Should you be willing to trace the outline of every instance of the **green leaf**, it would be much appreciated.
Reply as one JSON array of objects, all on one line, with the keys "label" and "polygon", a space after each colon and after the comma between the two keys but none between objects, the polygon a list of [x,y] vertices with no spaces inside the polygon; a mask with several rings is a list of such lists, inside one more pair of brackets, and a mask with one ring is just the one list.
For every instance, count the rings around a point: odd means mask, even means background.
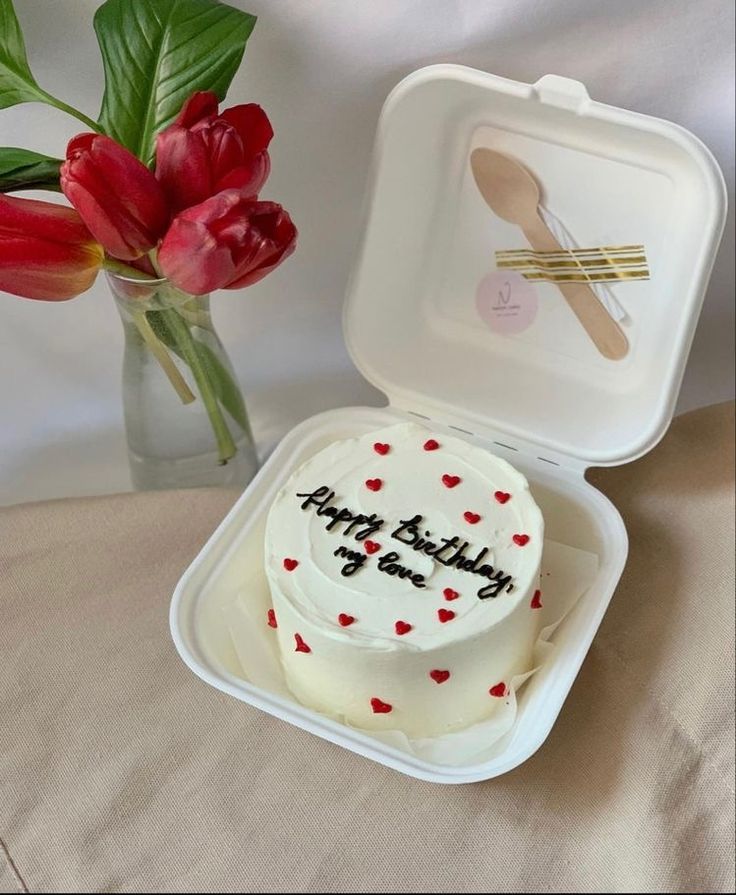
[{"label": "green leaf", "polygon": [[145,314],[156,336],[171,350],[176,351],[176,341],[166,322],[166,317],[164,311],[158,311],[148,310]]},{"label": "green leaf", "polygon": [[106,0],[95,14],[94,25],[102,55],[105,74],[105,89],[99,121],[104,131],[124,145],[147,164],[153,161],[156,135],[174,119],[184,102],[194,91],[212,91],[222,100],[241,61],[247,41],[256,21],[254,16],[212,0]]},{"label": "green leaf", "polygon": [[229,372],[209,346],[202,342],[195,341],[195,347],[201,363],[209,377],[219,402],[244,431],[250,431],[245,406],[240,389]]},{"label": "green leaf", "polygon": [[23,102],[46,101],[46,96],[33,77],[27,59],[23,35],[11,0],[0,0],[0,108],[6,108]]},{"label": "green leaf", "polygon": [[[193,343],[198,359],[208,378],[219,402],[243,431],[249,432],[250,428],[244,401],[239,387],[228,370],[208,345],[193,337]],[[146,311],[146,316],[156,336],[171,350],[184,360],[183,353],[169,323],[170,315],[178,313],[172,309]]]},{"label": "green leaf", "polygon": [[59,191],[59,168],[63,161],[21,148],[5,147],[0,147],[0,192],[11,192],[15,190],[36,189],[42,189]]},{"label": "green leaf", "polygon": [[39,86],[32,75],[28,64],[23,36],[14,9],[12,0],[0,0],[0,110],[24,102],[41,102],[52,106],[80,120],[90,129],[98,131],[98,126],[83,113],[48,93]]}]

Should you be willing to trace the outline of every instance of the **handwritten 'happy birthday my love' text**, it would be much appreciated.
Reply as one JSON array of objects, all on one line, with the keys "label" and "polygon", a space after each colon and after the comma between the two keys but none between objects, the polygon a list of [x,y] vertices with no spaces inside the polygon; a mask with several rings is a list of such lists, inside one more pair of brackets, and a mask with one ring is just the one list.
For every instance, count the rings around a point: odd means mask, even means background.
[{"label": "handwritten 'happy birthday my love' text", "polygon": [[[509,592],[513,589],[512,576],[483,561],[490,551],[490,547],[482,547],[473,558],[468,553],[471,544],[457,535],[434,539],[430,531],[424,530],[422,514],[415,514],[409,518],[400,520],[398,526],[390,533],[391,537],[415,551],[430,557],[443,566],[481,576],[489,581],[476,592],[479,599],[494,598],[505,590]],[[310,492],[296,494],[303,500],[300,507],[305,510],[315,506],[317,516],[329,518],[324,530],[332,531],[343,525],[340,535],[351,538],[360,543],[384,528],[386,522],[375,513],[367,515],[334,504],[335,493],[326,484]],[[392,550],[377,557],[377,569],[383,573],[407,579],[417,588],[426,588],[425,576],[403,565],[399,552]],[[341,568],[342,576],[350,576],[363,567],[369,557],[365,552],[340,545],[333,554],[348,561]]]}]

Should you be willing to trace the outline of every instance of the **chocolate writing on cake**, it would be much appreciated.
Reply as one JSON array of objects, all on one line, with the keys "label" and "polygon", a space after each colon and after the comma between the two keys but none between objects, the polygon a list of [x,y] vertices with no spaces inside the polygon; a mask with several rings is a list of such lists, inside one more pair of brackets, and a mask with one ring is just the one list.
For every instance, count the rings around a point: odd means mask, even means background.
[{"label": "chocolate writing on cake", "polygon": [[[335,492],[326,485],[307,493],[297,493],[297,498],[304,498],[301,507],[304,511],[314,505],[318,517],[329,517],[325,527],[326,531],[334,531],[341,523],[345,526],[340,533],[345,537],[352,537],[359,542],[363,542],[370,536],[383,528],[386,522],[374,513],[369,515],[354,512],[347,508],[334,505]],[[395,550],[377,557],[377,567],[380,572],[391,576],[409,580],[412,585],[420,589],[426,587],[424,575],[399,563],[400,556]],[[335,556],[347,560],[341,568],[341,574],[346,577],[353,575],[364,566],[367,559],[367,553],[341,545],[334,552]]]},{"label": "chocolate writing on cake", "polygon": [[325,485],[307,493],[297,493],[297,498],[305,498],[300,507],[305,510],[312,506],[317,506],[316,512],[318,517],[326,516],[330,518],[325,527],[327,531],[331,531],[341,523],[346,523],[346,528],[341,532],[345,536],[349,536],[355,530],[355,540],[362,541],[382,528],[384,524],[384,520],[378,517],[376,513],[365,515],[361,513],[355,513],[346,508],[342,508],[331,505],[336,493]]},{"label": "chocolate writing on cake", "polygon": [[401,520],[399,526],[391,533],[392,537],[409,546],[414,550],[429,556],[435,561],[446,567],[452,567],[484,577],[489,580],[489,584],[485,585],[478,590],[477,594],[480,599],[498,596],[505,588],[508,592],[513,589],[512,576],[483,561],[490,551],[490,547],[482,547],[472,559],[466,552],[470,546],[469,542],[456,535],[449,538],[443,538],[433,541],[431,532],[426,530],[423,537],[420,531],[424,517],[417,513],[409,519]]},{"label": "chocolate writing on cake", "polygon": [[[434,538],[431,532],[423,528],[423,515],[417,514],[399,521],[399,525],[389,534],[391,538],[431,558],[440,565],[483,577],[488,583],[479,588],[476,595],[481,599],[494,598],[504,591],[513,591],[512,576],[484,561],[491,548],[484,546],[471,556],[469,542],[456,535],[450,537]],[[334,504],[335,492],[329,486],[323,485],[310,492],[296,493],[297,498],[302,499],[301,508],[305,510],[315,506],[317,517],[327,517],[325,531],[332,531],[343,525],[340,535],[352,538],[362,547],[362,542],[385,526],[385,521],[375,513],[367,515]],[[425,576],[404,565],[398,552],[391,550],[376,557],[378,570],[386,574],[408,580],[417,588],[426,588]],[[346,577],[354,574],[365,566],[368,556],[363,550],[341,545],[334,552],[334,556],[346,560],[340,573]]]}]

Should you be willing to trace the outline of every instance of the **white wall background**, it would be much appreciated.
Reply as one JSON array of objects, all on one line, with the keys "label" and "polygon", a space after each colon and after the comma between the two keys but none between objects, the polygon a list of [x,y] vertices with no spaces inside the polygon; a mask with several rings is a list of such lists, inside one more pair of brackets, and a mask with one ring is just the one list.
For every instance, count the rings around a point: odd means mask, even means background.
[{"label": "white wall background", "polygon": [[[728,0],[333,0],[229,0],[260,17],[227,104],[256,100],[267,109],[277,132],[272,148],[273,171],[266,193],[289,208],[302,233],[298,252],[279,271],[251,290],[219,294],[214,301],[215,318],[245,390],[258,440],[266,451],[296,422],[330,406],[382,403],[380,395],[360,377],[348,357],[342,340],[340,308],[359,233],[360,206],[378,113],[388,90],[409,71],[437,61],[461,63],[529,83],[550,72],[584,81],[593,99],[673,120],[696,133],[715,153],[727,179],[731,207],[734,187],[734,3]],[[0,296],[0,503],[125,490],[129,487],[120,396],[121,327],[103,279],[76,301],[56,305]],[[98,0],[15,0],[33,70],[42,86],[96,118],[103,74],[90,19]],[[732,211],[695,340],[680,400],[681,410],[733,397],[734,274]],[[79,125],[42,105],[24,105],[0,112],[0,145],[24,146],[59,156]]]}]

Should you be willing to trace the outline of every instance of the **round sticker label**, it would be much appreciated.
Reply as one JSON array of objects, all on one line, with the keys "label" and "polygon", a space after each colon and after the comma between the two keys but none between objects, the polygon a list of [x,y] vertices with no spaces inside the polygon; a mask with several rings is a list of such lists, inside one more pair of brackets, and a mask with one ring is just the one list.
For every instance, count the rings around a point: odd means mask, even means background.
[{"label": "round sticker label", "polygon": [[480,281],[476,294],[476,304],[479,315],[492,331],[504,334],[514,334],[522,332],[532,324],[538,312],[538,296],[533,284],[524,278],[519,272],[497,270],[490,273]]}]

